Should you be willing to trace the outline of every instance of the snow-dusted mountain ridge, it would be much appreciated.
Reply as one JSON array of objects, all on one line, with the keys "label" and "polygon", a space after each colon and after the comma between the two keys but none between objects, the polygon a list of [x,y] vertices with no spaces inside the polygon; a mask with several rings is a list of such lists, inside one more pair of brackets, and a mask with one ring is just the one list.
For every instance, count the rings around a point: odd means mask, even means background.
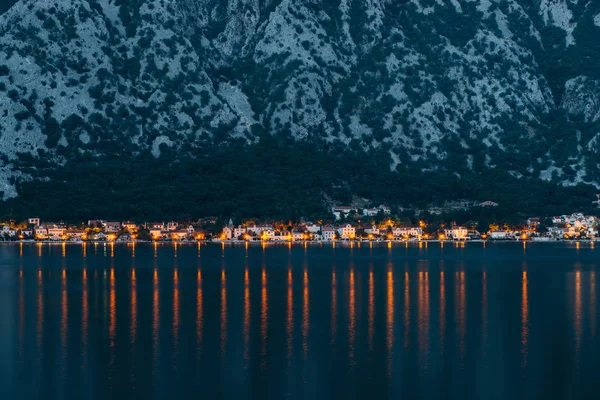
[{"label": "snow-dusted mountain ridge", "polygon": [[428,170],[474,171],[499,167],[518,177],[526,176],[568,184],[583,182],[599,185],[598,142],[600,127],[600,2],[585,0],[103,0],[20,0],[0,17],[0,185],[5,197],[17,196],[15,181],[31,177],[31,158],[62,166],[79,157],[102,157],[118,149],[134,155],[148,150],[156,158],[167,148],[190,153],[231,139],[254,143],[263,132],[316,143],[339,142],[358,150],[383,149],[389,154],[389,169],[407,163]]}]

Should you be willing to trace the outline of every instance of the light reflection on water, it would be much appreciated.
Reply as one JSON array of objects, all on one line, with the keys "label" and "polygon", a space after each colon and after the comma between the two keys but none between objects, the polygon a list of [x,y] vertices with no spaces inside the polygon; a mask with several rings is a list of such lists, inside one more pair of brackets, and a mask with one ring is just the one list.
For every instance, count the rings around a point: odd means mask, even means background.
[{"label": "light reflection on water", "polygon": [[526,266],[524,265],[522,273],[521,298],[521,345],[522,363],[522,367],[524,370],[527,366],[528,345],[529,327],[529,309],[528,286],[528,282]]},{"label": "light reflection on water", "polygon": [[[597,325],[596,262],[591,245],[547,247],[529,243],[525,250],[520,243],[505,245],[468,243],[442,248],[440,244],[395,244],[316,246],[304,244],[268,245],[118,245],[104,245],[35,245],[21,244],[6,248],[8,255],[0,282],[14,291],[13,302],[15,320],[0,332],[0,340],[14,343],[14,360],[9,360],[10,371],[2,370],[4,377],[17,377],[16,383],[0,380],[0,389],[19,387],[19,398],[36,398],[51,387],[55,397],[66,398],[97,391],[99,397],[122,396],[153,397],[203,387],[209,399],[220,393],[252,393],[262,398],[298,397],[303,393],[341,393],[353,398],[355,389],[365,397],[391,397],[395,394],[432,396],[442,395],[439,377],[452,376],[452,383],[481,378],[491,385],[479,388],[478,396],[501,386],[512,398],[535,392],[539,379],[576,379],[577,385],[569,386],[573,398],[582,398],[600,388],[595,380],[583,380],[584,374],[595,370],[595,357],[600,351],[596,336]],[[443,388],[449,398],[475,398],[458,383]],[[550,338],[554,358],[564,353],[564,358],[548,360],[546,351]],[[17,383],[29,375],[29,385]],[[224,378],[225,371],[238,378]],[[10,337],[1,332],[14,330]],[[275,382],[285,382],[285,390]]]}]

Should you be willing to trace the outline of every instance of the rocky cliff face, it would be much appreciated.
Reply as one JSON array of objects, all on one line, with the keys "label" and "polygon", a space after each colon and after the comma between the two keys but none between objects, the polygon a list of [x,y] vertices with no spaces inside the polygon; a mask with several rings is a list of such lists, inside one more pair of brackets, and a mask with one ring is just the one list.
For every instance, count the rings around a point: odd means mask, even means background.
[{"label": "rocky cliff face", "polygon": [[600,11],[600,3],[579,0],[221,0],[21,0],[0,17],[0,181],[5,197],[16,196],[15,179],[30,179],[36,161],[61,166],[79,157],[99,158],[118,150],[134,155],[148,150],[157,158],[167,146],[180,152],[194,152],[229,140],[256,142],[263,132],[316,143],[339,142],[358,150],[380,149],[389,153],[389,169],[407,163],[425,170],[449,169],[459,173],[499,167],[518,177],[527,176],[569,184],[581,182],[600,184],[597,144],[600,127]]}]

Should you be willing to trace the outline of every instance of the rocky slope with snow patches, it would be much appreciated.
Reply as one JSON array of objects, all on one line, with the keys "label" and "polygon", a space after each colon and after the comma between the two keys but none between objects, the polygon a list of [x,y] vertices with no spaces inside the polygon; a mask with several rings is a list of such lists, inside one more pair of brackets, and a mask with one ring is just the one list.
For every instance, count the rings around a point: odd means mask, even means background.
[{"label": "rocky slope with snow patches", "polygon": [[567,184],[582,182],[600,184],[600,170],[597,164],[597,138],[600,133],[600,22],[600,3],[581,0],[360,0],[21,0],[0,17],[0,185],[5,197],[16,195],[15,179],[27,179],[32,173],[32,159],[62,166],[80,157],[102,158],[118,150],[133,155],[147,151],[157,158],[166,147],[181,152],[209,151],[212,145],[233,140],[254,143],[263,132],[316,143],[341,143],[362,152],[377,149],[389,152],[389,168],[408,163],[426,170],[451,169],[459,173],[499,167],[517,176],[531,176]]}]

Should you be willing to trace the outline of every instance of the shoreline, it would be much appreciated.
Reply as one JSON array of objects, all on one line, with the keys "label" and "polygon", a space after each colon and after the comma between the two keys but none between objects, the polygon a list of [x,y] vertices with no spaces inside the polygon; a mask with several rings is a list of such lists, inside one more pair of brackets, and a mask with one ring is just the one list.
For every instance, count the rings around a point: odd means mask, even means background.
[{"label": "shoreline", "polygon": [[227,244],[231,245],[235,244],[262,245],[271,245],[308,244],[312,245],[321,244],[339,244],[343,245],[358,244],[390,244],[394,243],[398,244],[447,243],[457,244],[466,243],[558,243],[562,242],[569,243],[592,243],[599,242],[600,238],[595,238],[589,239],[555,239],[541,240],[523,239],[467,240],[441,240],[437,239],[425,240],[360,240],[306,241],[256,241],[234,240],[209,240],[153,241],[129,240],[131,241],[84,241],[62,240],[28,240],[0,241],[0,244],[77,244],[81,245],[86,244],[96,245],[101,244],[107,245],[122,244],[172,244],[185,245],[196,244],[200,245],[217,244]]}]

